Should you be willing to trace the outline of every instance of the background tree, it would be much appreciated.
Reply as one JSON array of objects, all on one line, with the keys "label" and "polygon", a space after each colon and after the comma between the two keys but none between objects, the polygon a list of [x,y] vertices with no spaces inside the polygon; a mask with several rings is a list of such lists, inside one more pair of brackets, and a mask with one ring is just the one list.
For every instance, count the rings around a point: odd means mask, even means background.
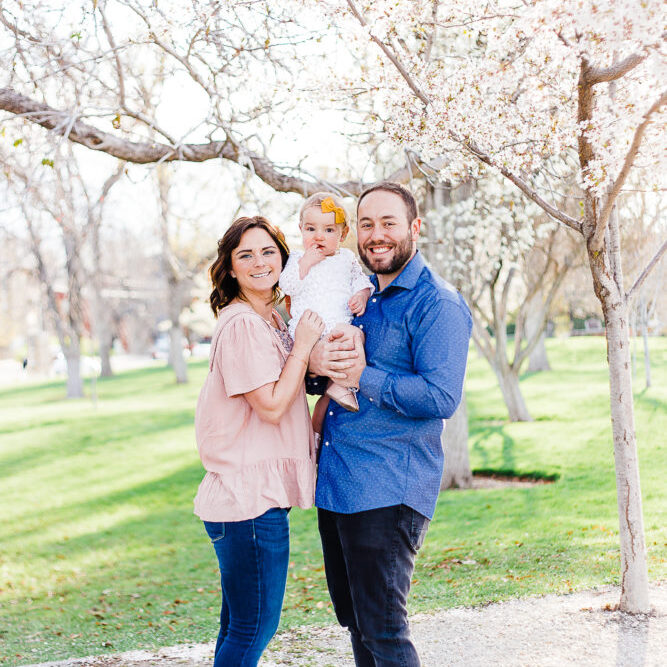
[{"label": "background tree", "polygon": [[[83,264],[86,240],[101,218],[99,196],[96,205],[91,204],[70,144],[63,144],[58,160],[39,159],[42,147],[39,143],[20,142],[9,151],[5,150],[6,173],[16,206],[27,229],[27,243],[34,261],[35,271],[45,295],[46,310],[54,328],[67,365],[67,398],[83,397],[83,387],[81,373],[81,341],[91,314],[84,296],[86,273]],[[54,265],[48,255],[57,253],[63,257],[62,262],[56,265],[64,271],[52,271],[49,267]],[[57,230],[57,246],[53,240],[53,229]],[[108,181],[105,186],[107,193],[112,184]]]},{"label": "background tree", "polygon": [[[664,157],[664,132],[660,131],[667,95],[662,89],[662,4],[654,0],[640,4],[620,2],[602,6],[594,2],[526,2],[517,13],[500,1],[473,7],[454,0],[447,2],[417,1],[377,2],[362,8],[353,1],[332,4],[338,17],[346,9],[367,39],[376,44],[383,56],[376,81],[389,79],[385,101],[393,111],[395,139],[412,146],[423,156],[453,154],[444,175],[451,177],[479,169],[480,164],[501,174],[557,221],[579,233],[586,248],[595,290],[605,318],[610,378],[610,401],[616,465],[621,545],[621,610],[636,612],[649,611],[648,582],[633,411],[628,331],[629,301],[645,279],[645,271],[626,289],[622,271],[619,228],[614,206],[639,156],[657,172]],[[583,194],[582,211],[575,217],[568,214],[557,191],[548,187],[540,168],[545,156],[576,159]],[[444,32],[457,37],[458,45],[430,58],[429,46]],[[667,247],[665,241],[649,264],[655,264]]]},{"label": "background tree", "polygon": [[[445,266],[454,284],[464,295],[471,308],[473,316],[473,339],[495,372],[511,421],[530,421],[531,417],[520,389],[519,378],[523,366],[542,336],[553,299],[568,269],[568,260],[556,242],[559,232],[553,223],[548,221],[538,208],[510,189],[498,178],[487,178],[458,188],[450,205],[428,211],[427,222],[434,240],[436,266]],[[508,340],[508,326],[514,324],[513,341]]]}]

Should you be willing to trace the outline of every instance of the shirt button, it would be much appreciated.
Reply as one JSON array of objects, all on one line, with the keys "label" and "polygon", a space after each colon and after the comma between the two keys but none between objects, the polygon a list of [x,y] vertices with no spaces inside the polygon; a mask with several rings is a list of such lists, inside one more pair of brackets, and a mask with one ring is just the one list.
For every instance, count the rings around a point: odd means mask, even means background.
[{"label": "shirt button", "polygon": [[329,444],[329,441],[325,441],[325,446],[329,446],[330,442]]},{"label": "shirt button", "polygon": [[372,402],[373,402],[373,398],[369,398],[369,401]]},{"label": "shirt button", "polygon": [[359,328],[362,329],[364,328],[362,323],[361,325],[360,323]]},{"label": "shirt button", "polygon": [[329,416],[333,416],[334,412],[333,414],[333,411],[329,411]]},{"label": "shirt button", "polygon": [[374,303],[378,300],[375,298],[373,298],[372,301]]}]

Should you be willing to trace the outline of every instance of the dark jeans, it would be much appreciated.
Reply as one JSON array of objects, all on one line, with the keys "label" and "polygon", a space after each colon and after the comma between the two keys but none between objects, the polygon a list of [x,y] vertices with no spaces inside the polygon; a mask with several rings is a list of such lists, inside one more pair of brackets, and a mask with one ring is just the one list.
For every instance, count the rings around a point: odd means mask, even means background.
[{"label": "dark jeans", "polygon": [[318,509],[318,522],[323,548],[327,584],[339,623],[350,630],[353,651],[357,667],[418,667],[420,663],[417,652],[411,641],[406,606],[417,551],[422,545],[429,523],[427,518],[405,505],[399,505],[350,514],[342,514]]},{"label": "dark jeans", "polygon": [[220,630],[215,652],[214,667],[255,667],[278,626],[285,589],[289,556],[289,527],[286,509],[273,508],[255,519],[236,522],[203,522],[215,549],[221,573],[222,601],[220,619]]}]

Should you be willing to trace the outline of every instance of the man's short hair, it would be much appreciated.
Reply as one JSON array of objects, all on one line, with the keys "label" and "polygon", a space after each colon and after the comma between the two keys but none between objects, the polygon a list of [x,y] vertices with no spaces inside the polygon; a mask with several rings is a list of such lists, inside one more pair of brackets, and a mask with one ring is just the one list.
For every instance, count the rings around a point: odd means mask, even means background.
[{"label": "man's short hair", "polygon": [[401,184],[389,181],[383,181],[369,187],[362,192],[357,202],[357,218],[359,206],[363,199],[369,194],[376,191],[384,191],[396,194],[401,197],[405,205],[408,218],[408,223],[419,217],[417,202],[411,192]]}]

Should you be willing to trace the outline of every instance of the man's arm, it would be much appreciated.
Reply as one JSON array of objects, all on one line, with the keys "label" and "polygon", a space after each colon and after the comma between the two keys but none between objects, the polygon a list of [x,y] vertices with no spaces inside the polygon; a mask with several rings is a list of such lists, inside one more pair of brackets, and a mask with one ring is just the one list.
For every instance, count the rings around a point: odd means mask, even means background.
[{"label": "man's arm", "polygon": [[359,356],[354,346],[354,341],[350,338],[345,337],[344,332],[334,329],[326,340],[321,340],[316,344],[311,352],[308,370],[310,375],[306,375],[306,391],[310,394],[323,394],[326,390],[328,379],[343,380],[347,377],[346,373],[353,367]]},{"label": "man's arm", "polygon": [[361,393],[378,406],[395,411],[411,418],[451,418],[461,399],[471,328],[471,318],[464,305],[446,301],[438,301],[425,313],[413,337],[411,349],[415,374],[394,373],[370,366],[361,369],[358,375],[348,370],[347,377],[339,382],[346,386],[358,386]]}]

